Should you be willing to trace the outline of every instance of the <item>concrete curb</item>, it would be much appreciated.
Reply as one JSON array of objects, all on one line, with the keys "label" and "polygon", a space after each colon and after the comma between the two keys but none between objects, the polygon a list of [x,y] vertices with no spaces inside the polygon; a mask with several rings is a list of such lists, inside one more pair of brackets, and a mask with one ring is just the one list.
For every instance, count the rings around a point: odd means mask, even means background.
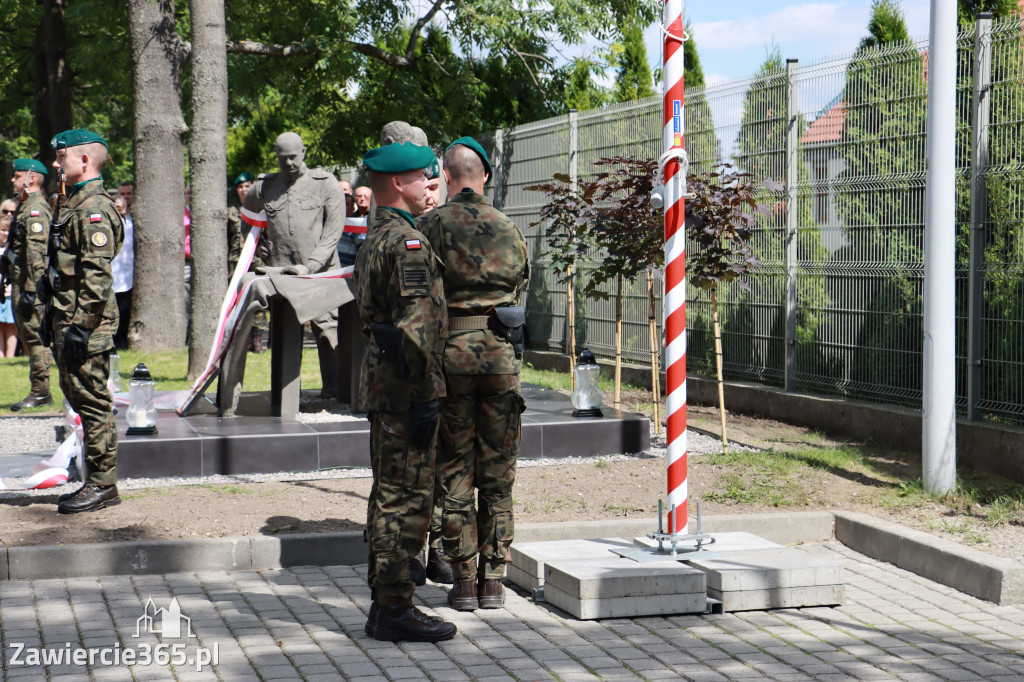
[{"label": "concrete curb", "polygon": [[[233,570],[260,570],[306,565],[352,565],[366,562],[366,545],[359,530],[348,532],[245,537],[0,548],[0,580],[33,580],[114,575],[134,575]],[[746,531],[780,544],[820,542],[835,538],[851,549],[979,598],[999,604],[1024,603],[1024,565],[969,548],[862,513],[815,511],[762,514],[709,516],[702,519],[703,532]],[[516,539],[523,542],[611,537],[633,538],[657,530],[657,518],[519,524]],[[695,522],[691,521],[690,532],[696,531]]]},{"label": "concrete curb", "polygon": [[846,546],[867,556],[886,562],[962,592],[1000,605],[1024,603],[1024,566],[1009,560],[965,547],[937,537],[865,514],[853,512],[835,512],[835,538]]}]

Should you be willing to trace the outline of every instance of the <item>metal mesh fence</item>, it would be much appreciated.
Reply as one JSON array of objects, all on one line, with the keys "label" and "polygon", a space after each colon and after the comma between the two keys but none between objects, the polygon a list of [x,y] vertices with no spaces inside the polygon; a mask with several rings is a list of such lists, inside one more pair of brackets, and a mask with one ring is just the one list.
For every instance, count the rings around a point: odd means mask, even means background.
[{"label": "metal mesh fence", "polygon": [[[686,92],[686,142],[691,172],[705,172],[724,161],[759,180],[770,177],[782,190],[761,189],[758,199],[770,209],[759,221],[750,242],[762,264],[740,282],[722,285],[718,293],[726,377],[818,393],[917,407],[921,403],[923,259],[924,247],[927,44],[922,42],[863,49],[845,57],[807,65],[767,65],[755,76]],[[957,219],[957,295],[948,307],[956,322],[958,405],[973,418],[1024,423],[1024,151],[1019,143],[1024,122],[1024,53],[1020,21],[1014,20],[983,27],[984,59],[975,52],[976,30],[964,31],[958,39]],[[533,347],[565,349],[565,285],[545,266],[543,228],[536,224],[544,196],[523,190],[527,185],[550,180],[555,172],[593,176],[597,159],[623,154],[652,159],[661,153],[661,99],[657,97],[522,126],[503,134],[503,207],[527,234],[535,260],[528,318]],[[690,286],[687,303],[688,371],[713,375],[714,363],[710,297]],[[577,342],[606,357],[614,352],[614,296],[606,300],[577,300]],[[623,307],[624,359],[649,362],[646,288],[643,279],[625,285]],[[979,126],[971,118],[983,97],[990,99]],[[658,333],[661,339],[661,273],[656,281]],[[792,277],[796,303],[788,311],[785,294]],[[797,246],[786,253],[790,229]],[[987,155],[971,159],[980,144]],[[796,321],[787,331],[787,315]]]},{"label": "metal mesh fence", "polygon": [[[758,222],[750,241],[762,264],[740,282],[722,285],[718,294],[726,378],[920,408],[922,392],[922,318],[928,54],[926,42],[860,49],[852,55],[811,64],[770,64],[752,77],[687,91],[685,104],[686,144],[691,172],[706,172],[721,161],[783,190],[760,189],[759,200],[770,210]],[[1020,21],[1012,20],[965,31],[958,37],[956,300],[948,303],[956,322],[958,406],[971,418],[1024,424],[1024,145],[1024,46]],[[497,162],[491,196],[526,234],[534,270],[527,304],[530,341],[534,348],[566,350],[566,286],[552,270],[539,217],[545,195],[525,189],[562,173],[581,179],[593,178],[597,159],[615,156],[658,157],[661,152],[661,98],[655,97],[487,133],[478,137]],[[688,371],[709,375],[715,373],[710,295],[690,286],[687,303]],[[605,289],[609,299],[576,299],[577,342],[604,356],[614,355],[614,282]],[[623,290],[623,359],[641,364],[650,361],[646,283],[641,276]],[[655,319],[662,339],[661,273],[657,273]],[[787,287],[795,287],[795,301],[787,304]],[[589,271],[585,264],[578,275],[585,282]]]}]

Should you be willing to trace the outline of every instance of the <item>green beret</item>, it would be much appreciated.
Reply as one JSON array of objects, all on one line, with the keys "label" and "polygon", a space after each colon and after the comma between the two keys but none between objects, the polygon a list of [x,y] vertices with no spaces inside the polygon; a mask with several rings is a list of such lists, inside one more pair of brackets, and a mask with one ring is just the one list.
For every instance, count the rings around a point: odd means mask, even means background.
[{"label": "green beret", "polygon": [[432,180],[440,176],[440,165],[435,157],[431,164],[426,171],[427,177]]},{"label": "green beret", "polygon": [[54,136],[51,141],[51,147],[56,150],[94,143],[99,143],[108,148],[107,141],[99,135],[91,131],[82,129],[72,129],[60,133]]},{"label": "green beret", "polygon": [[22,171],[33,171],[44,175],[48,175],[46,168],[43,163],[35,159],[27,158],[14,159],[13,165],[13,169],[15,172]]},{"label": "green beret", "polygon": [[240,184],[244,182],[253,182],[253,177],[248,171],[244,171],[238,175],[234,181],[233,187],[236,187]]},{"label": "green beret", "polygon": [[488,175],[492,175],[493,173],[491,164],[485,151],[481,145],[474,139],[468,136],[464,136],[452,142],[448,147],[446,151],[457,145],[462,145],[467,147],[474,151],[481,159]]},{"label": "green beret", "polygon": [[429,147],[417,145],[411,142],[402,142],[371,149],[364,154],[363,163],[370,170],[383,173],[398,173],[407,171],[425,169],[436,163],[434,155]]}]

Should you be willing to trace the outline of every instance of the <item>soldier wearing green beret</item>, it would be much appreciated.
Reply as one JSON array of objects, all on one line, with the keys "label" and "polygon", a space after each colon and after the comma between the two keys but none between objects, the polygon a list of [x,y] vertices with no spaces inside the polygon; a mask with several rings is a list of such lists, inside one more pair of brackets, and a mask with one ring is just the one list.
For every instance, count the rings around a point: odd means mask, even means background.
[{"label": "soldier wearing green beret", "polygon": [[418,219],[417,227],[427,238],[444,265],[444,286],[450,330],[443,354],[447,393],[442,402],[436,473],[443,497],[442,531],[444,551],[456,582],[447,599],[457,611],[504,606],[503,578],[514,531],[513,491],[520,441],[521,412],[525,409],[519,382],[525,317],[520,301],[530,278],[526,242],[519,228],[482,195],[492,170],[485,150],[473,139],[465,136],[453,142],[445,152],[443,170],[450,201]]},{"label": "soldier wearing green beret", "polygon": [[360,392],[371,422],[371,463],[374,479],[368,506],[368,576],[372,589],[372,602],[365,631],[377,640],[443,641],[456,635],[455,625],[424,614],[411,604],[415,588],[408,562],[423,546],[429,522],[434,485],[434,459],[439,403],[445,391],[440,362],[447,322],[439,262],[425,238],[414,228],[414,217],[427,210],[428,180],[425,170],[435,161],[430,149],[408,142],[391,144],[368,151],[363,158],[378,207],[366,241],[355,258],[354,290],[367,349],[362,368]]},{"label": "soldier wearing green beret", "polygon": [[36,283],[45,271],[51,211],[43,190],[47,172],[45,167],[39,160],[23,158],[14,160],[12,183],[20,202],[11,230],[8,249],[3,259],[7,267],[6,279],[12,286],[12,304],[19,338],[29,359],[30,375],[30,392],[25,398],[11,405],[11,411],[16,411],[51,404],[50,381],[51,352],[41,341],[38,331],[42,320],[43,306],[36,296]]},{"label": "soldier wearing green beret", "polygon": [[84,434],[84,455],[87,473],[85,484],[78,491],[59,497],[58,513],[72,513],[96,510],[121,503],[116,486],[117,433],[113,413],[113,400],[107,385],[110,357],[119,320],[112,279],[111,262],[123,243],[123,224],[112,197],[104,190],[101,172],[107,158],[106,140],[88,130],[70,130],[56,135],[50,143],[56,151],[55,169],[59,169],[69,185],[67,200],[60,208],[50,234],[49,264],[39,294],[48,305],[51,344],[60,373],[61,388],[73,408],[81,417]]},{"label": "soldier wearing green beret", "polygon": [[249,231],[247,226],[241,221],[241,207],[247,193],[253,182],[253,176],[248,172],[242,172],[234,179],[232,196],[229,196],[228,217],[228,273],[229,279],[234,272],[241,254],[246,237]]},{"label": "soldier wearing green beret", "polygon": [[[232,194],[229,198],[228,217],[228,273],[229,281],[235,270],[251,228],[241,220],[241,208],[246,196],[254,181],[253,177],[248,171],[244,171],[235,178],[232,188]],[[258,353],[267,351],[263,341],[265,333],[269,327],[269,317],[267,311],[261,309],[255,313],[249,341],[249,350]],[[265,263],[255,254],[248,269],[251,273],[258,267],[262,267]]]}]

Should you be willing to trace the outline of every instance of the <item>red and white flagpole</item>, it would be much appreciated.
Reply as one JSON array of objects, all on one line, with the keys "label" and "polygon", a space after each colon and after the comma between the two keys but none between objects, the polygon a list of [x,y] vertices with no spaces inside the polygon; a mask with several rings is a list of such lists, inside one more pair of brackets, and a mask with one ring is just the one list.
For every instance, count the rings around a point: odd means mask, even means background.
[{"label": "red and white flagpole", "polygon": [[684,48],[685,34],[682,15],[682,0],[666,0],[663,19],[663,76],[664,92],[663,145],[665,233],[665,265],[664,292],[667,424],[668,533],[687,534],[687,449],[686,426],[686,307],[684,202],[686,164],[680,164],[684,142]]}]

